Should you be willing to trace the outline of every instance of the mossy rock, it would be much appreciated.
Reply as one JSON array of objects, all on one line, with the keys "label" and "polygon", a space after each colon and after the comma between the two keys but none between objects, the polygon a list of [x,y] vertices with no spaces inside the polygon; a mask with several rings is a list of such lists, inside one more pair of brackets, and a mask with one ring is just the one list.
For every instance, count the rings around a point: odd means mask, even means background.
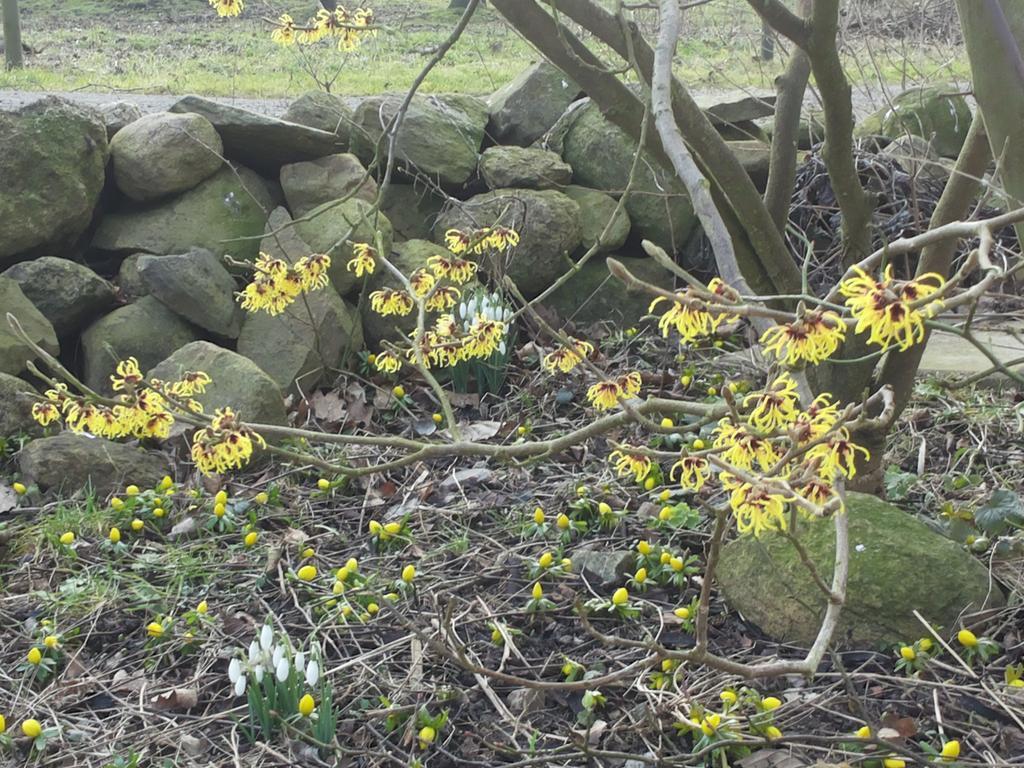
[{"label": "mossy rock", "polygon": [[[545,306],[556,311],[559,317],[580,324],[609,321],[623,327],[628,327],[637,324],[646,313],[652,297],[642,291],[628,291],[624,284],[610,274],[605,257],[599,255],[594,257],[544,302]],[[651,258],[632,258],[615,256],[636,278],[656,284],[664,282],[667,272]]]},{"label": "mossy rock", "polygon": [[35,358],[36,354],[32,350],[14,331],[9,324],[6,315],[9,313],[17,319],[28,338],[52,355],[59,355],[59,343],[52,324],[47,319],[26,296],[19,285],[14,279],[0,275],[0,372],[16,376],[26,369],[26,362]]},{"label": "mossy rock", "polygon": [[390,252],[393,238],[392,226],[385,215],[375,210],[372,204],[362,199],[352,198],[344,202],[332,201],[316,207],[294,226],[295,235],[310,247],[312,253],[321,253],[329,255],[332,261],[329,273],[331,282],[339,295],[346,296],[356,288],[359,282],[354,273],[347,269],[347,263],[352,259],[352,244],[367,242],[376,248],[376,233],[381,232],[384,253]]},{"label": "mossy rock", "polygon": [[[917,638],[925,630],[913,613],[915,610],[936,627],[954,628],[963,612],[1001,606],[1005,602],[997,587],[991,586],[988,570],[973,556],[908,513],[873,496],[849,492],[847,502],[850,550],[850,569],[846,603],[833,642],[848,648],[883,647]],[[791,544],[782,536],[767,534],[760,539],[745,536],[728,543],[722,550],[717,576],[728,604],[775,640],[807,646],[814,641],[827,603]],[[834,527],[828,520],[802,525],[799,536],[822,577],[830,584],[835,550]]]},{"label": "mossy rock", "polygon": [[965,140],[973,118],[970,108],[959,88],[947,85],[912,88],[896,96],[890,104],[864,119],[858,126],[855,133],[858,137],[879,136],[895,139],[907,134],[918,136],[931,142],[933,149],[942,157],[957,158]]},{"label": "mossy rock", "polygon": [[20,433],[37,434],[41,431],[31,414],[32,403],[38,398],[38,394],[29,383],[23,380],[5,373],[0,373],[0,440]]},{"label": "mossy rock", "polygon": [[301,95],[289,105],[282,116],[283,120],[334,134],[337,138],[338,145],[341,151],[348,146],[352,111],[341,97],[322,91],[312,91]]},{"label": "mossy rock", "polygon": [[624,245],[630,233],[631,223],[625,206],[618,210],[617,202],[612,196],[600,191],[570,184],[561,191],[580,206],[581,246],[585,249],[593,248],[611,220],[611,225],[608,229],[608,233],[602,245],[602,252],[615,251]]},{"label": "mossy rock", "polygon": [[79,333],[81,329],[114,304],[115,294],[112,286],[92,270],[81,264],[65,259],[49,256],[18,263],[7,270],[2,274],[18,282],[26,296],[52,324],[57,335],[61,337]]}]

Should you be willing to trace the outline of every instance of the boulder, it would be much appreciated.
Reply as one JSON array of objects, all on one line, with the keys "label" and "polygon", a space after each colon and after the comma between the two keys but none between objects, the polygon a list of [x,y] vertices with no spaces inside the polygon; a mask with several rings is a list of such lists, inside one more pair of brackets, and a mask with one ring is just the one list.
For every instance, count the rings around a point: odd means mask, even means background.
[{"label": "boulder", "polygon": [[571,184],[561,191],[578,204],[580,209],[581,237],[582,247],[588,249],[596,244],[610,221],[611,226],[601,248],[603,252],[615,251],[624,244],[629,236],[631,225],[628,214],[623,206],[616,216],[617,200],[603,192]]},{"label": "boulder", "polygon": [[217,132],[209,121],[197,114],[154,113],[139,118],[118,132],[111,142],[110,147],[115,181],[120,191],[133,200],[145,202],[192,189],[222,167],[223,145]]},{"label": "boulder", "polygon": [[[528,298],[539,294],[568,269],[567,255],[572,253],[581,243],[580,209],[576,202],[561,192],[550,190],[501,189],[476,196],[442,213],[435,231],[435,240],[443,241],[445,231],[454,228],[471,231],[479,226],[503,225],[518,231],[521,240],[509,255],[499,256],[503,265],[503,273],[508,275]],[[485,270],[494,271],[486,256],[481,264]]]},{"label": "boulder", "polygon": [[268,220],[265,231],[265,235],[260,244],[260,251],[274,258],[284,259],[288,264],[293,264],[305,256],[309,255],[314,251],[298,235],[294,226],[290,226],[292,218],[285,207],[279,206],[272,211]]},{"label": "boulder", "polygon": [[381,211],[387,216],[393,227],[395,240],[430,239],[435,223],[445,203],[445,198],[427,187],[411,184],[392,183],[385,189],[381,203]]},{"label": "boulder", "polygon": [[739,140],[726,142],[728,147],[757,187],[763,191],[767,183],[770,161],[770,145],[759,140]]},{"label": "boulder", "polygon": [[[570,319],[578,325],[607,321],[611,321],[619,327],[635,326],[647,312],[651,299],[650,294],[629,290],[609,273],[605,257],[595,255],[576,274],[544,301],[545,306],[557,312],[561,319]],[[657,284],[663,284],[670,275],[651,258],[632,258],[615,256],[631,273],[640,279]]]},{"label": "boulder", "polygon": [[943,163],[950,163],[937,155],[930,142],[916,135],[905,135],[893,140],[882,150],[882,154],[887,155],[895,159],[907,174],[916,179],[927,180],[945,184],[951,175],[951,170]]},{"label": "boulder", "polygon": [[322,91],[311,91],[300,96],[288,106],[282,116],[282,120],[335,134],[340,151],[348,148],[350,127],[352,120],[352,110],[339,96]]},{"label": "boulder", "polygon": [[624,585],[632,569],[635,559],[634,553],[627,550],[616,550],[594,549],[592,550],[575,550],[572,556],[573,570],[579,573],[591,588],[603,593]]},{"label": "boulder", "polygon": [[211,380],[204,393],[195,397],[202,405],[205,413],[212,415],[217,408],[231,407],[243,420],[257,423],[286,424],[286,413],[281,392],[274,380],[252,361],[239,354],[205,341],[194,341],[183,346],[161,362],[147,374],[147,379],[176,380],[185,373],[201,371],[209,375]]},{"label": "boulder", "polygon": [[[563,141],[563,157],[573,167],[575,183],[618,195],[626,188],[637,144],[603,116],[594,104],[590,103],[573,114]],[[675,176],[664,169],[645,152],[639,164],[633,191],[626,203],[634,234],[652,241],[672,253],[679,252],[696,224],[696,217],[683,185]]]},{"label": "boulder", "polygon": [[148,254],[136,253],[126,257],[119,266],[118,273],[115,279],[121,298],[128,302],[132,302],[148,294],[149,290],[142,279],[138,269],[139,259]]},{"label": "boulder", "polygon": [[129,124],[143,117],[143,112],[136,104],[125,101],[112,101],[101,104],[98,108],[103,118],[107,130],[108,140],[112,138],[116,133]]},{"label": "boulder", "polygon": [[6,270],[3,275],[17,281],[25,295],[46,318],[51,324],[59,337],[77,334],[90,322],[115,304],[115,293],[112,285],[84,265],[65,259],[47,256],[19,263]]},{"label": "boulder", "polygon": [[538,140],[555,124],[566,109],[580,94],[581,89],[558,69],[544,60],[532,65],[522,72],[513,80],[490,95],[487,100],[487,105],[489,120],[487,132],[499,143],[527,146]]},{"label": "boulder", "polygon": [[353,272],[347,270],[347,263],[352,257],[352,243],[375,243],[377,231],[381,233],[385,252],[390,252],[392,240],[392,228],[386,216],[374,210],[371,204],[362,199],[352,198],[342,203],[330,202],[316,208],[294,226],[296,235],[310,247],[312,253],[324,253],[329,255],[332,261],[329,273],[331,281],[339,295],[344,296],[357,287],[358,281]]},{"label": "boulder", "polygon": [[479,171],[489,189],[510,188],[555,189],[567,186],[572,178],[572,168],[553,152],[537,148],[525,148],[510,146],[493,146],[484,151],[479,162]]},{"label": "boulder", "polygon": [[362,327],[357,310],[340,297],[331,285],[307,294],[304,302],[295,302],[281,314],[274,316],[261,312],[246,315],[238,341],[237,351],[257,364],[283,390],[295,389],[299,392],[308,394],[334,372],[345,367],[363,347]]},{"label": "boulder", "polygon": [[0,176],[3,182],[0,186],[0,266],[10,262],[9,257],[17,254],[64,247],[73,243],[89,225],[104,182],[108,148],[106,127],[101,116],[93,110],[56,97],[46,97],[12,112],[0,111]]},{"label": "boulder", "polygon": [[6,373],[0,373],[0,442],[5,438],[23,433],[28,434],[38,434],[41,429],[32,416],[31,410],[33,402],[38,398],[38,394],[27,382]]},{"label": "boulder", "polygon": [[368,202],[375,202],[377,195],[377,184],[353,154],[336,154],[315,160],[286,165],[281,168],[280,181],[286,202],[293,216],[300,217],[324,203],[353,195]]},{"label": "boulder", "polygon": [[270,176],[275,176],[282,165],[322,157],[345,149],[334,133],[282,120],[240,108],[226,105],[198,96],[186,96],[172,106],[169,111],[177,113],[195,113],[203,116],[215,127],[223,142],[224,151],[227,156]]},{"label": "boulder", "polygon": [[866,118],[857,126],[856,135],[860,137],[877,135],[892,139],[908,134],[915,135],[930,141],[934,150],[942,157],[956,158],[966,138],[972,119],[972,113],[966,99],[957,87],[937,85],[910,89],[899,94],[886,106]]},{"label": "boulder", "polygon": [[109,376],[114,372],[118,361],[135,356],[144,372],[179,348],[197,338],[196,332],[190,325],[152,296],[144,296],[135,303],[116,309],[93,323],[81,337],[84,378],[86,384],[97,391],[110,392]]},{"label": "boulder", "polygon": [[[484,137],[487,115],[483,102],[472,97],[457,95],[418,95],[413,98],[395,142],[395,156],[401,169],[425,175],[444,186],[454,187],[464,184],[475,174],[478,162],[478,153]],[[364,98],[355,111],[350,144],[351,150],[367,166],[374,160],[378,141],[401,105],[403,97],[391,95]]]},{"label": "boulder", "polygon": [[71,494],[90,487],[100,498],[132,484],[145,488],[156,486],[163,477],[171,473],[171,462],[160,452],[144,450],[131,445],[65,431],[55,436],[32,440],[19,454],[19,468],[27,483],[36,485],[43,490],[51,489]]},{"label": "boulder", "polygon": [[222,337],[237,338],[241,327],[242,311],[235,300],[236,282],[221,261],[209,251],[198,247],[183,254],[162,256],[146,254],[140,257],[137,266],[139,275],[149,294],[157,299],[174,312],[195,325]]},{"label": "boulder", "polygon": [[769,91],[751,93],[747,91],[737,91],[729,93],[715,92],[696,96],[694,100],[704,112],[711,124],[717,128],[730,125],[734,126],[760,119],[773,116],[775,111],[776,93]]},{"label": "boulder", "polygon": [[[853,648],[882,647],[919,638],[923,628],[913,612],[917,610],[930,624],[947,629],[956,627],[963,611],[1003,605],[1002,594],[991,585],[987,567],[957,545],[904,511],[873,496],[849,492],[846,513],[849,519],[850,569],[847,597],[834,640],[837,645]],[[814,639],[827,602],[791,544],[781,536],[768,534],[761,538],[741,537],[723,547],[717,575],[729,605],[777,641],[809,645]],[[830,583],[835,546],[833,525],[825,520],[801,527],[800,538],[822,578]]]},{"label": "boulder", "polygon": [[52,325],[25,295],[17,282],[9,277],[0,276],[0,372],[16,376],[26,369],[26,362],[37,357],[31,348],[15,334],[6,317],[8,313],[17,319],[28,338],[54,356],[59,354],[58,340]]},{"label": "boulder", "polygon": [[234,259],[252,261],[258,254],[258,241],[237,239],[262,235],[273,202],[262,179],[248,168],[224,169],[202,182],[197,187],[169,200],[104,215],[93,238],[93,247],[102,251],[127,254],[141,252],[163,255],[185,252],[194,247],[205,248],[220,257],[229,253]]}]

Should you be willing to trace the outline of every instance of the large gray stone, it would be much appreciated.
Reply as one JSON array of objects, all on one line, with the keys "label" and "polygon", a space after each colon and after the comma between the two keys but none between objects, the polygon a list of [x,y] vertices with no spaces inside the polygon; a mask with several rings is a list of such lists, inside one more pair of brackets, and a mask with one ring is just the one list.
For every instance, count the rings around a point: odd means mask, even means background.
[{"label": "large gray stone", "polygon": [[171,473],[171,464],[166,455],[159,452],[145,450],[126,444],[65,431],[55,436],[33,440],[19,453],[19,469],[28,483],[37,485],[39,489],[61,491],[62,495],[82,492],[90,487],[101,498],[132,483],[143,488],[156,486],[163,477]]},{"label": "large gray stone", "polygon": [[197,248],[183,254],[171,255],[143,255],[138,261],[139,275],[148,292],[177,314],[194,324],[217,335],[229,338],[237,338],[241,326],[242,312],[235,300],[236,282],[221,261],[208,250]]},{"label": "large gray stone", "polygon": [[962,147],[972,120],[972,114],[966,99],[957,87],[936,85],[909,89],[896,96],[888,105],[863,120],[857,127],[856,134],[861,137],[877,135],[892,139],[908,134],[915,135],[930,141],[934,150],[942,157],[955,158]]},{"label": "large gray stone", "polygon": [[318,384],[330,380],[333,373],[346,367],[363,346],[363,335],[359,315],[355,308],[340,298],[332,285],[306,294],[304,302],[295,302],[281,314],[273,316],[263,312],[251,313],[246,316],[237,345],[237,351],[254,362],[284,390],[295,388],[298,392],[309,394]]},{"label": "large gray stone", "polygon": [[135,104],[131,102],[118,100],[104,103],[98,107],[107,128],[108,140],[112,138],[115,134],[127,125],[143,117],[143,111]]},{"label": "large gray stone", "polygon": [[[452,227],[469,232],[479,226],[503,225],[518,231],[521,241],[511,252],[497,257],[501,262],[501,272],[509,276],[527,297],[535,296],[553,283],[569,266],[568,256],[581,244],[580,209],[576,202],[560,192],[551,190],[539,191],[534,190],[506,189],[475,196],[442,214],[435,230],[435,239],[442,243],[445,231]],[[496,271],[492,258],[484,258],[480,266],[492,273]]]},{"label": "large gray stone", "polygon": [[772,92],[752,93],[745,91],[737,91],[730,93],[715,92],[696,96],[694,100],[705,113],[710,122],[717,127],[741,124],[755,120],[773,116],[775,109],[776,94]]},{"label": "large gray stone", "polygon": [[305,93],[292,102],[281,116],[283,120],[335,134],[339,145],[339,151],[343,151],[349,145],[349,136],[352,119],[352,111],[339,96],[318,90]]},{"label": "large gray stone", "polygon": [[316,208],[294,226],[296,235],[311,248],[311,253],[321,253],[329,255],[332,261],[329,273],[331,281],[339,295],[345,296],[357,286],[358,281],[353,272],[347,270],[347,263],[352,257],[352,244],[357,243],[369,243],[375,247],[376,235],[380,231],[385,252],[390,252],[393,237],[391,225],[386,216],[374,210],[372,205],[361,199],[353,198],[341,203],[332,201]]},{"label": "large gray stone", "polygon": [[37,357],[33,350],[15,333],[7,318],[8,313],[14,316],[29,339],[50,354],[56,356],[59,352],[58,340],[52,325],[25,295],[17,282],[9,277],[0,276],[0,373],[17,375],[26,369],[26,362]]},{"label": "large gray stone", "polygon": [[139,259],[150,254],[136,253],[125,257],[119,267],[115,281],[122,299],[130,303],[150,293],[139,273],[138,267]]},{"label": "large gray stone", "polygon": [[604,192],[570,184],[561,191],[577,203],[580,209],[581,235],[581,245],[588,250],[596,244],[608,226],[608,232],[601,244],[601,252],[615,251],[625,243],[630,233],[631,224],[624,206],[616,214],[617,202],[614,198]]},{"label": "large gray stone", "polygon": [[149,201],[191,189],[216,172],[222,165],[223,146],[220,137],[210,122],[200,115],[191,114],[154,113],[140,118],[121,129],[111,141],[110,148],[115,182],[122,193],[136,201]]},{"label": "large gray stone", "polygon": [[259,240],[239,240],[262,235],[273,201],[262,179],[255,172],[243,167],[225,168],[187,192],[168,200],[104,216],[93,238],[93,247],[102,251],[126,254],[142,252],[164,255],[185,252],[194,247],[206,248],[219,257],[229,254],[236,259],[252,261],[258,255]]},{"label": "large gray stone", "polygon": [[38,395],[28,383],[21,379],[6,373],[0,373],[0,440],[21,433],[38,434],[40,430],[31,413],[32,404],[38,399]]},{"label": "large gray stone", "polygon": [[227,156],[268,175],[274,176],[282,165],[322,157],[346,149],[335,134],[223,104],[198,96],[185,96],[170,108],[170,112],[199,114],[211,122],[219,133]]},{"label": "large gray stone", "polygon": [[[933,627],[956,628],[963,611],[1003,605],[1002,593],[991,585],[987,568],[953,541],[942,536],[911,515],[873,496],[851,493],[847,497],[850,550],[850,570],[847,596],[834,641],[844,647],[886,646],[920,637],[923,627],[913,613],[916,609]],[[729,605],[777,641],[808,645],[814,640],[827,602],[792,545],[782,536],[767,534],[760,539],[745,536],[728,543],[722,551],[717,575]],[[833,525],[827,520],[801,526],[800,538],[823,580],[830,583],[835,549]]]},{"label": "large gray stone", "polygon": [[445,198],[427,187],[419,185],[392,183],[385,189],[380,210],[387,216],[393,227],[395,240],[430,239],[438,216],[445,205]]},{"label": "large gray stone", "polygon": [[44,248],[55,250],[72,244],[89,225],[104,182],[108,149],[106,128],[99,112],[55,97],[46,97],[12,112],[0,111],[0,254],[0,266],[9,263],[11,255],[38,251]]},{"label": "large gray stone", "polygon": [[[577,324],[610,321],[618,327],[635,326],[647,312],[651,299],[650,295],[639,291],[630,291],[609,273],[605,257],[596,255],[543,303],[555,311],[561,319],[570,319]],[[664,283],[669,274],[651,258],[632,258],[616,256],[618,260],[637,278],[656,284]]]},{"label": "large gray stone", "polygon": [[42,257],[29,261],[21,262],[9,268],[3,274],[19,283],[24,294],[50,322],[59,337],[80,333],[84,326],[115,304],[115,295],[113,286],[86,266],[69,260],[55,257]]},{"label": "large gray stone", "polygon": [[[563,157],[573,167],[575,183],[608,192],[618,196],[626,187],[637,145],[625,133],[606,119],[595,105],[591,103],[574,112],[563,140]],[[645,152],[641,157],[632,194],[627,198],[626,207],[635,233],[642,238],[650,240],[672,253],[681,250],[697,221],[691,204],[682,183]]]},{"label": "large gray stone", "polygon": [[[394,152],[401,169],[422,174],[445,186],[461,186],[475,174],[487,120],[486,106],[479,100],[469,96],[453,95],[414,96],[395,141]],[[367,166],[373,161],[383,132],[397,113],[403,97],[392,95],[365,98],[356,109],[350,143],[351,150]],[[388,146],[381,146],[381,161],[386,157]]]},{"label": "large gray stone", "polygon": [[489,189],[509,188],[556,189],[567,186],[572,178],[572,168],[553,152],[537,148],[525,148],[510,146],[495,146],[487,149],[481,156],[479,163],[480,173]]},{"label": "large gray stone", "polygon": [[205,341],[194,341],[178,349],[149,372],[147,377],[170,381],[178,379],[187,372],[204,372],[212,378],[204,393],[194,398],[202,404],[205,413],[212,415],[216,408],[231,407],[243,421],[258,423],[285,424],[286,416],[282,394],[275,381],[252,361],[239,354]]},{"label": "large gray stone", "polygon": [[557,68],[544,61],[529,66],[513,80],[490,95],[487,100],[489,117],[488,132],[499,143],[527,146],[538,140],[555,124],[566,109],[580,94],[580,88]]},{"label": "large gray stone", "polygon": [[116,309],[95,322],[86,330],[81,339],[83,358],[84,380],[89,387],[102,392],[111,392],[109,377],[114,371],[118,361],[133,357],[137,359],[143,371],[155,365],[175,350],[197,338],[195,330],[190,325],[152,296],[144,296],[135,303]]},{"label": "large gray stone", "polygon": [[757,187],[762,190],[766,187],[770,163],[770,145],[758,140],[737,140],[727,142],[728,147]]},{"label": "large gray stone", "polygon": [[592,588],[605,592],[624,585],[634,564],[635,557],[633,552],[622,550],[590,549],[592,550],[578,550],[573,553],[573,567],[575,571],[579,572]]},{"label": "large gray stone", "polygon": [[285,200],[293,216],[300,217],[324,203],[351,195],[372,203],[377,197],[377,184],[353,154],[336,154],[315,160],[286,165],[281,168],[280,180]]},{"label": "large gray stone", "polygon": [[272,211],[266,225],[265,235],[260,244],[260,251],[276,259],[282,259],[291,264],[312,253],[310,246],[299,237],[292,223],[293,219],[286,208],[279,206]]}]

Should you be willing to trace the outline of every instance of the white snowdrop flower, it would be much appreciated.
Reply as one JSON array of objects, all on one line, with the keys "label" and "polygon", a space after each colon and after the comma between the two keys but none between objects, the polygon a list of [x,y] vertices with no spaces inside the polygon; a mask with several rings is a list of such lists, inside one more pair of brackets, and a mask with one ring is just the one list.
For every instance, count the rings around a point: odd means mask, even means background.
[{"label": "white snowdrop flower", "polygon": [[265,651],[269,650],[273,641],[273,633],[271,627],[265,624],[261,629],[260,638],[260,646]]},{"label": "white snowdrop flower", "polygon": [[287,660],[283,658],[277,663],[275,673],[279,682],[284,682],[288,679],[290,672],[290,668]]},{"label": "white snowdrop flower", "polygon": [[253,673],[255,678],[258,683],[262,684],[264,677],[265,673],[265,669],[262,665],[258,665],[253,668]]},{"label": "white snowdrop flower", "polygon": [[254,640],[249,647],[248,655],[248,659],[250,664],[256,663],[256,661],[261,657],[260,648],[258,642]]},{"label": "white snowdrop flower", "polygon": [[504,340],[502,340],[498,345],[497,349],[501,355],[504,355],[506,351],[506,344]]},{"label": "white snowdrop flower", "polygon": [[458,313],[461,318],[467,317],[468,311],[466,302],[462,302],[459,306],[459,310]]},{"label": "white snowdrop flower", "polygon": [[296,669],[300,674],[304,673],[305,667],[305,657],[304,653],[300,652],[294,656],[293,663]]},{"label": "white snowdrop flower", "polygon": [[319,679],[319,667],[318,662],[312,658],[306,668],[305,674],[306,684],[311,687],[315,687]]},{"label": "white snowdrop flower", "polygon": [[238,679],[242,676],[242,670],[240,661],[236,658],[234,658],[229,662],[228,673],[229,680],[233,683],[237,684]]},{"label": "white snowdrop flower", "polygon": [[276,668],[280,662],[284,658],[285,652],[283,646],[279,645],[274,648],[271,658],[271,665]]},{"label": "white snowdrop flower", "polygon": [[243,675],[236,680],[234,684],[234,690],[235,696],[241,696],[245,693],[247,680],[245,676]]}]

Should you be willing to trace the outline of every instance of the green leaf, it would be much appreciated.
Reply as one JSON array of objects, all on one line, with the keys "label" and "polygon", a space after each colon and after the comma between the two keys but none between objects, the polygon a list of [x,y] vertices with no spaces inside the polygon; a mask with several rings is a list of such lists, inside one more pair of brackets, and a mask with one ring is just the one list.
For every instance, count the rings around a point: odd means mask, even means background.
[{"label": "green leaf", "polygon": [[886,493],[886,497],[891,501],[900,501],[906,499],[910,490],[919,478],[916,474],[903,471],[898,465],[891,465],[885,470],[884,481],[884,485]]},{"label": "green leaf", "polygon": [[1009,527],[1024,527],[1024,502],[1018,494],[1008,489],[998,489],[992,493],[987,503],[975,511],[974,515],[977,526],[983,531],[990,536],[1000,535],[1006,532]]}]

